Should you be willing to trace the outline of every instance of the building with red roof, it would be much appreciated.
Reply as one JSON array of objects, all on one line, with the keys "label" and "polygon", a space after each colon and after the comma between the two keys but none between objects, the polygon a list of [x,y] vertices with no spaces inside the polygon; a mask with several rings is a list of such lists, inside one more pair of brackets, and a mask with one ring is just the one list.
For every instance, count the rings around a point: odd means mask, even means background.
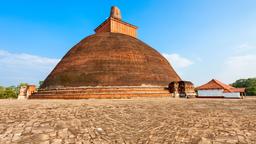
[{"label": "building with red roof", "polygon": [[242,98],[245,94],[245,88],[236,88],[229,85],[223,83],[217,80],[213,79],[207,83],[196,88],[196,89],[198,93],[198,97],[205,98]]}]

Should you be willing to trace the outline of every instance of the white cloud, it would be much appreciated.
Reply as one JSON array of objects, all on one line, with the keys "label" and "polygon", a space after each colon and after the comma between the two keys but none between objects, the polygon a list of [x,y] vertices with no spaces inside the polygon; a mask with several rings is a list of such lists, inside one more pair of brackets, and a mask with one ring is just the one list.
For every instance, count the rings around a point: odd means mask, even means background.
[{"label": "white cloud", "polygon": [[7,56],[9,55],[9,52],[1,50],[0,51],[0,58],[4,58],[2,57]]},{"label": "white cloud", "polygon": [[250,52],[255,50],[256,48],[256,47],[254,47],[247,42],[245,43],[244,43],[240,45],[236,48],[235,49],[235,53],[238,54],[245,54],[250,53]]},{"label": "white cloud", "polygon": [[180,56],[180,55],[175,53],[173,54],[165,54],[164,52],[163,56],[175,67],[173,68],[185,68],[193,64],[194,63],[190,60],[184,57]]},{"label": "white cloud", "polygon": [[246,55],[234,56],[228,57],[226,61],[224,62],[224,66],[221,74],[220,77],[226,81],[230,83],[235,81],[235,80],[243,78],[256,77],[256,54],[248,54]]},{"label": "white cloud", "polygon": [[248,43],[244,43],[239,46],[240,49],[249,48],[250,47]]},{"label": "white cloud", "polygon": [[0,85],[6,85],[4,86],[12,85],[16,85],[20,83],[21,82],[25,82],[29,83],[38,84],[39,79],[40,80],[44,80],[44,79],[59,61],[59,59],[50,58],[33,55],[24,53],[11,53],[7,51],[0,50]]},{"label": "white cloud", "polygon": [[236,47],[233,52],[230,53],[230,55],[228,55],[226,59],[223,60],[222,68],[221,66],[220,69],[217,73],[219,74],[217,76],[225,82],[228,83],[232,83],[237,80],[239,79],[246,78],[256,77],[256,46],[247,42],[244,43]]}]

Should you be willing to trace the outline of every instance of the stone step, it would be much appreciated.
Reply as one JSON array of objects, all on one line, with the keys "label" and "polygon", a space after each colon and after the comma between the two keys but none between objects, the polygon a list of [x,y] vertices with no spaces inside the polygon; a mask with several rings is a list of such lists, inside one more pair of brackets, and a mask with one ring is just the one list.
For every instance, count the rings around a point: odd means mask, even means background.
[{"label": "stone step", "polygon": [[51,99],[78,99],[97,98],[120,98],[141,97],[150,97],[167,96],[171,96],[171,95],[168,90],[164,87],[81,87],[65,87],[67,88],[49,89],[41,89],[36,93],[29,97],[32,99],[34,98]]},{"label": "stone step", "polygon": [[44,94],[61,94],[70,93],[77,94],[82,93],[91,94],[104,93],[102,94],[107,93],[122,93],[120,94],[125,93],[169,93],[169,91],[165,90],[157,90],[151,91],[139,90],[141,91],[133,90],[116,90],[108,91],[99,90],[95,91],[47,91],[41,92],[41,91],[37,93]]},{"label": "stone step", "polygon": [[124,91],[128,90],[141,91],[151,91],[166,90],[165,88],[161,87],[160,88],[158,87],[156,88],[72,88],[52,89],[49,90],[45,89],[39,89],[39,92],[55,91],[114,91],[112,90],[119,91]]},{"label": "stone step", "polygon": [[48,94],[42,93],[36,93],[32,94],[35,96],[39,95],[44,96],[59,95],[110,95],[108,94],[117,95],[125,95],[127,94],[132,95],[147,94],[171,94],[168,92],[162,92],[154,93],[146,92],[130,93],[129,92],[123,93],[98,93],[94,92],[96,93],[46,93]]},{"label": "stone step", "polygon": [[133,94],[129,93],[123,94],[115,94],[111,93],[113,94],[50,94],[46,95],[38,94],[32,94],[34,95],[30,96],[30,99],[35,99],[33,98],[40,99],[81,99],[98,98],[115,98],[113,99],[120,98],[124,98],[141,97],[171,97],[171,94],[169,93],[145,93]]}]

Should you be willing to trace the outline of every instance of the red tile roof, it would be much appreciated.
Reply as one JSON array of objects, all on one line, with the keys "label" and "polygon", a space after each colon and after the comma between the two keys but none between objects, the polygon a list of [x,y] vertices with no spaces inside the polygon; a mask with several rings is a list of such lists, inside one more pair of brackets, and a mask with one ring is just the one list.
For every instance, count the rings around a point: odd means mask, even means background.
[{"label": "red tile roof", "polygon": [[213,79],[212,80],[205,84],[196,88],[196,90],[203,90],[218,89],[223,89],[225,93],[226,92],[245,92],[245,88],[236,88],[229,85],[223,83],[217,80]]}]

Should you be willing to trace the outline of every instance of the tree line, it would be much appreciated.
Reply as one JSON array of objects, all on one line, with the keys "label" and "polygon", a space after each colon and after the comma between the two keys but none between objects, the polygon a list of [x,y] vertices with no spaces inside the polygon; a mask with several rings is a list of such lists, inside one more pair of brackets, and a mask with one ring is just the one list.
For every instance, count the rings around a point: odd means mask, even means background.
[{"label": "tree line", "polygon": [[256,78],[249,78],[247,79],[240,79],[233,83],[232,84],[233,87],[240,88],[246,88],[246,95],[251,96],[256,96]]}]

